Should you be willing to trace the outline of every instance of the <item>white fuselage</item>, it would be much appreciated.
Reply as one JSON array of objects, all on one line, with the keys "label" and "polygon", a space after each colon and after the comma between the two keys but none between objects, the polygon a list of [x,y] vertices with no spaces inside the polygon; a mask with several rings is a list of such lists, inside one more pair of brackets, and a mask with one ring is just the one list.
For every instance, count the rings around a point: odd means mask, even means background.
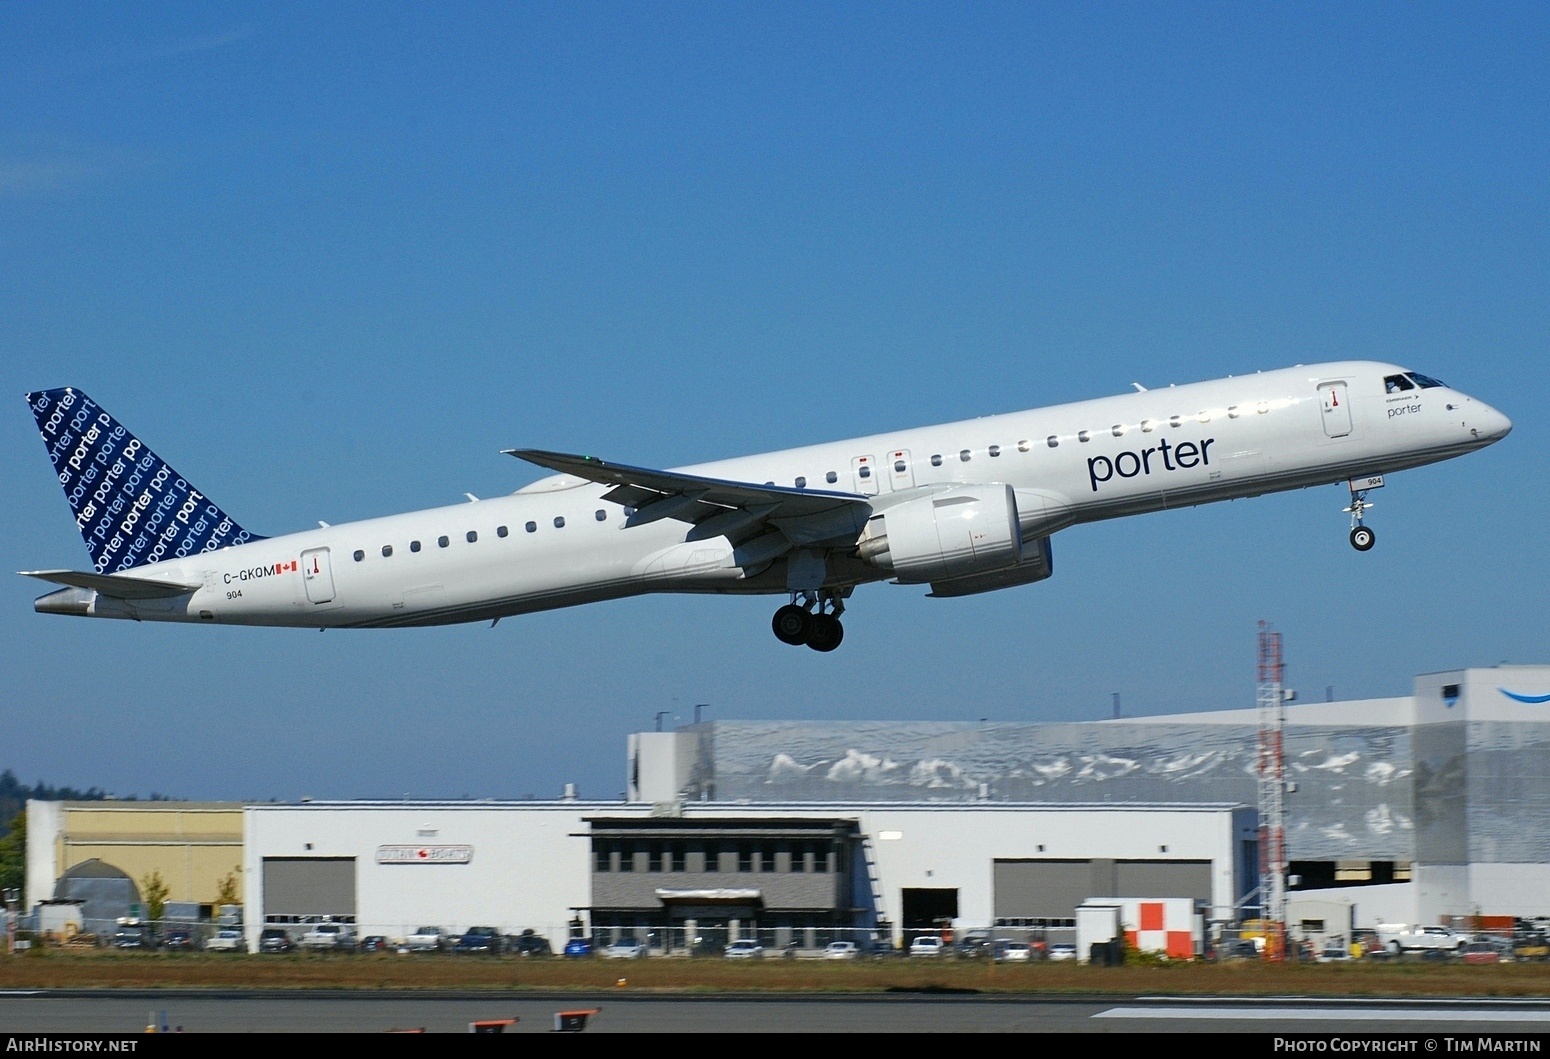
[{"label": "white fuselage", "polygon": [[[1449,387],[1386,394],[1382,379],[1404,369],[1374,362],[1339,362],[1258,373],[714,462],[678,470],[720,480],[865,494],[876,512],[952,484],[1004,483],[1014,489],[1028,539],[1083,522],[1378,475],[1453,457],[1496,441],[1511,428],[1502,413]],[[740,566],[731,541],[694,538],[692,525],[667,517],[641,525],[628,524],[630,509],[602,499],[610,487],[562,475],[545,479],[508,496],[309,530],[141,567],[135,575],[204,586],[174,599],[125,601],[98,595],[87,614],[135,619],[308,627],[420,625],[487,619],[646,592],[787,592],[789,580],[767,560]],[[854,556],[832,548],[825,586],[839,589],[890,576]]]}]

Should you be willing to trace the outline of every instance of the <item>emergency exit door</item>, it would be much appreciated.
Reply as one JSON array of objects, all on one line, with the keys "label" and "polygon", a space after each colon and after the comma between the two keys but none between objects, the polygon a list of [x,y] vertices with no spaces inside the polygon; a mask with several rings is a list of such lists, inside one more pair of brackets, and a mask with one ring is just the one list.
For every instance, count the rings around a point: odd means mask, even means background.
[{"label": "emergency exit door", "polygon": [[1352,420],[1347,397],[1347,384],[1343,381],[1320,383],[1318,389],[1321,399],[1323,424],[1326,435],[1331,438],[1343,437],[1352,433]]}]

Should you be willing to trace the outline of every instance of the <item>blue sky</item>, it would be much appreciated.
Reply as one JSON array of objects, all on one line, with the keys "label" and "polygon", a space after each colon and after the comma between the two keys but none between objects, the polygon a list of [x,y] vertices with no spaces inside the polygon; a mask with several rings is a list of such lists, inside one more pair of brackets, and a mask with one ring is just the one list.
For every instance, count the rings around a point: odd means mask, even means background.
[{"label": "blue sky", "polygon": [[1256,621],[1268,618],[1285,635],[1289,682],[1310,699],[1405,694],[1416,671],[1548,660],[1545,360],[1550,312],[1550,12],[1536,4],[108,4],[12,2],[0,17],[0,391],[13,399],[0,418],[0,570],[84,566],[86,557],[21,395],[60,384],[82,387],[244,525],[266,535],[510,491],[539,476],[498,451],[528,445],[666,466],[1318,360],[1363,356],[1406,363],[1490,402],[1516,421],[1512,437],[1479,455],[1398,475],[1374,498],[1378,548],[1363,556],[1348,547],[1340,486],[1070,529],[1054,537],[1055,577],[1038,585],[960,600],[926,600],[920,587],[866,586],[850,601],[844,646],[831,656],[783,647],[768,632],[776,600],[652,597],[451,629],[351,633],[151,626],[34,615],[36,582],[0,580],[1,762],[24,779],[193,798],[428,797],[619,796],[627,733],[704,714],[708,718],[1056,720],[1108,717],[1115,691],[1129,714],[1253,705]]}]

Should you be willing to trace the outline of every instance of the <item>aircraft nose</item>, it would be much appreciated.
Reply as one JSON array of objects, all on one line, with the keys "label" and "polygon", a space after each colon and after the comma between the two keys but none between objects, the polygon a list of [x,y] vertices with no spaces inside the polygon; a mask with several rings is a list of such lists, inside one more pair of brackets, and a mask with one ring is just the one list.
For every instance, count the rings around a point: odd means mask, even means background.
[{"label": "aircraft nose", "polygon": [[1492,442],[1500,440],[1509,434],[1513,425],[1510,419],[1498,410],[1481,403],[1477,415],[1470,418],[1478,420],[1478,424],[1473,424],[1483,440]]}]

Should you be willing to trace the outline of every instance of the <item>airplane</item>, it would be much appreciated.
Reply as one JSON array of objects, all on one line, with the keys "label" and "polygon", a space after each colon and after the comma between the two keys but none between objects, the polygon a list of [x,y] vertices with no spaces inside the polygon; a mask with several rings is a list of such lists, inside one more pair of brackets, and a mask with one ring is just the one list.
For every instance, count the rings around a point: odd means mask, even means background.
[{"label": "airplane", "polygon": [[1351,491],[1349,542],[1360,552],[1374,547],[1367,495],[1394,472],[1463,455],[1504,438],[1513,426],[1503,413],[1430,377],[1385,362],[1343,361],[1269,371],[1121,395],[665,470],[533,448],[504,451],[555,474],[500,497],[262,538],[242,527],[78,389],[48,389],[26,395],[93,562],[91,571],[43,570],[22,573],[63,587],[35,600],[40,613],[153,621],[318,628],[383,628],[472,622],[653,592],[769,594],[788,597],[771,621],[777,639],[826,653],[841,644],[845,603],[857,586],[877,581],[930,586],[930,597],[959,597],[1037,582],[1052,575],[1051,535],[1082,523],[1344,481]]}]

